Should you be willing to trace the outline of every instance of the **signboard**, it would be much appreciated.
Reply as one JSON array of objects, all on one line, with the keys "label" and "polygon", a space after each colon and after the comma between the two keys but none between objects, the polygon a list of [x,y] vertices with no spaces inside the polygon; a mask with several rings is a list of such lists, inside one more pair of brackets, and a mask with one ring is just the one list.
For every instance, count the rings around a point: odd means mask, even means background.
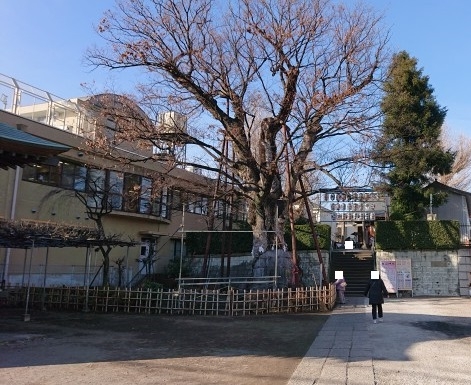
[{"label": "signboard", "polygon": [[385,284],[386,288],[389,293],[397,293],[398,287],[397,289],[396,261],[380,261],[380,275]]},{"label": "signboard", "polygon": [[397,278],[397,282],[398,290],[412,290],[412,276],[411,263],[411,259],[397,259],[396,262]]},{"label": "signboard", "polygon": [[376,218],[376,212],[378,211],[383,212],[384,201],[385,197],[372,191],[358,191],[348,190],[342,191],[338,191],[324,192],[323,197],[323,202],[331,202],[327,205],[332,212],[332,220],[337,222],[358,221],[374,221]]}]

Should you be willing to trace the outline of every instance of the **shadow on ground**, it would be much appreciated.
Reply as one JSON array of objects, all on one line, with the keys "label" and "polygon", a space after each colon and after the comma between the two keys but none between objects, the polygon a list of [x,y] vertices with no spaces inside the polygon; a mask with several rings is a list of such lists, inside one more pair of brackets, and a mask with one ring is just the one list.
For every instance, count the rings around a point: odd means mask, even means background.
[{"label": "shadow on ground", "polygon": [[292,314],[239,317],[166,316],[162,315],[74,313],[56,312],[39,312],[31,314],[31,321],[24,323],[21,309],[0,309],[0,368],[22,366],[69,364],[85,362],[161,359],[208,356],[226,357],[233,356],[264,356],[302,358],[327,318],[329,314]]}]

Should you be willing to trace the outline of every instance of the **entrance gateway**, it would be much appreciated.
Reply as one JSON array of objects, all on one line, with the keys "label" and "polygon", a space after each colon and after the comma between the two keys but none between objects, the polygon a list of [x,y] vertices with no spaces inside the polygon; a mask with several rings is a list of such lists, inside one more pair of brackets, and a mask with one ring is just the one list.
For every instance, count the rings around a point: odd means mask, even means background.
[{"label": "entrance gateway", "polygon": [[330,224],[332,237],[332,249],[345,248],[345,241],[353,241],[353,249],[372,249],[374,245],[375,233],[374,223],[378,220],[385,220],[388,216],[388,196],[374,191],[370,188],[365,188],[345,188],[321,189],[316,197],[318,206],[317,211],[317,222]]},{"label": "entrance gateway", "polygon": [[331,242],[331,251],[330,272],[343,271],[347,285],[346,296],[353,296],[362,295],[366,283],[369,279],[371,271],[376,269],[374,258],[375,230],[375,221],[388,219],[388,196],[377,192],[370,188],[349,187],[345,188],[321,189],[317,195],[317,222],[330,225],[332,237]]}]

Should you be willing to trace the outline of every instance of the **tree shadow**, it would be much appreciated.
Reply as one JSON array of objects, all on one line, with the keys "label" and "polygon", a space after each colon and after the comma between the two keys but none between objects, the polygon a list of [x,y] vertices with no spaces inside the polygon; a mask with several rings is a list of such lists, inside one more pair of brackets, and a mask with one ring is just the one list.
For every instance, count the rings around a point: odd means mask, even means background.
[{"label": "tree shadow", "polygon": [[[413,362],[421,345],[431,342],[436,355],[441,343],[454,347],[471,337],[470,310],[459,311],[469,305],[469,301],[457,299],[453,301],[424,299],[386,300],[384,323],[372,324],[370,308],[364,308],[363,299],[350,298],[347,305],[335,309],[332,313],[267,315],[244,317],[206,317],[50,312],[32,313],[30,322],[22,322],[21,309],[0,309],[0,369],[5,369],[90,363],[114,363],[137,370],[164,370],[170,373],[204,373],[224,377],[224,385],[237,377],[239,383],[264,383],[270,375],[270,384],[284,384],[304,357],[324,365],[328,361],[348,365],[362,365],[375,361],[390,365]],[[420,313],[419,303],[426,303],[428,313]],[[445,352],[449,359],[453,359],[454,350]],[[242,375],[238,365],[243,365],[244,370]],[[464,373],[468,370],[463,364]]]},{"label": "tree shadow", "polygon": [[328,317],[330,313],[288,314],[239,317],[147,315],[141,314],[113,314],[57,312],[40,312],[32,313],[30,322],[23,322],[21,309],[0,309],[0,368],[30,366],[137,360],[174,359],[193,357],[260,357],[301,358],[307,350]]}]

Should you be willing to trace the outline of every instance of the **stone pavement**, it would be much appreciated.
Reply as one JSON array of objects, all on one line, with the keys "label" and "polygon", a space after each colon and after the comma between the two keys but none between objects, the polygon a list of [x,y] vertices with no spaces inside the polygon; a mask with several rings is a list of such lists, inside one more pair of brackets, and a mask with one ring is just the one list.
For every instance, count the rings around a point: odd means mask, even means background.
[{"label": "stone pavement", "polygon": [[392,385],[427,384],[454,385],[471,383],[471,299],[464,297],[388,298],[383,306],[384,314],[384,323],[373,324],[370,306],[366,305],[366,298],[348,298],[348,303],[335,308],[290,379],[287,385],[333,385],[337,384],[358,385]]}]

